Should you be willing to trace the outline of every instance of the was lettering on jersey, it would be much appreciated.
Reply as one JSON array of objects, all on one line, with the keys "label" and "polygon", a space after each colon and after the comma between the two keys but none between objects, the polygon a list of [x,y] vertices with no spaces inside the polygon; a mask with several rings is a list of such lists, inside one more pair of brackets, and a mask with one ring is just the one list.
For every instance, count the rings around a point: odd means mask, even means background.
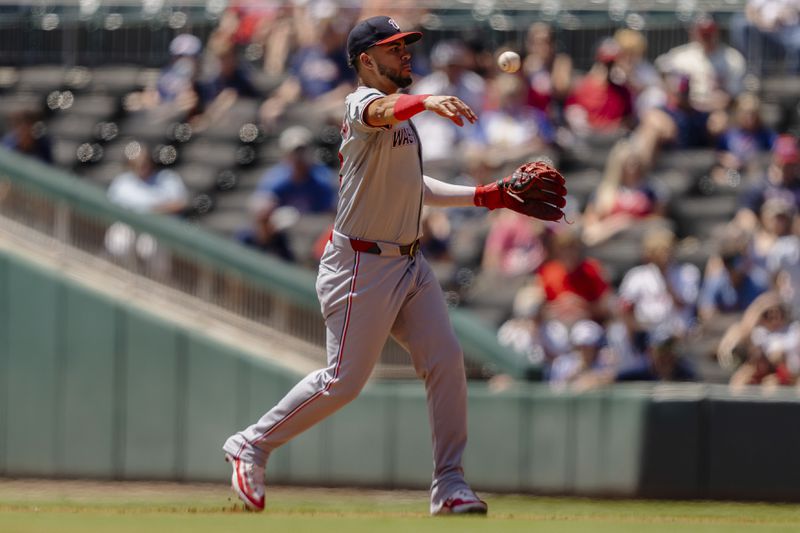
[{"label": "was lettering on jersey", "polygon": [[417,139],[415,133],[411,128],[407,127],[396,129],[396,130],[392,132],[392,147],[394,148],[399,146],[412,145],[417,143]]}]

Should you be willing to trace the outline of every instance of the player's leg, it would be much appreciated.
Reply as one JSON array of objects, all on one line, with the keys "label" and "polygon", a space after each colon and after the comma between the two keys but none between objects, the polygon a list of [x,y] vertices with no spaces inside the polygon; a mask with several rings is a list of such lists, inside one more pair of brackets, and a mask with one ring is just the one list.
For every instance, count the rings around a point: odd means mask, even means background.
[{"label": "player's leg", "polygon": [[328,250],[318,277],[317,289],[327,328],[328,366],[305,377],[256,423],[229,438],[222,449],[234,459],[261,466],[265,465],[271,451],[330,415],[356,397],[368,379],[381,351],[410,282],[406,280],[402,268],[386,268],[387,261],[377,256],[345,250]]},{"label": "player's leg", "polygon": [[[417,373],[424,381],[426,389],[430,424],[432,432],[434,469],[431,491],[431,513],[439,513],[450,498],[461,495],[460,502],[468,504],[456,508],[455,512],[486,512],[485,504],[477,500],[464,479],[462,460],[467,438],[467,403],[466,382],[462,351],[451,325],[442,291],[428,263],[419,255],[417,260],[415,287],[399,312],[391,333],[399,343],[409,351]],[[472,497],[477,501],[469,502]]]}]

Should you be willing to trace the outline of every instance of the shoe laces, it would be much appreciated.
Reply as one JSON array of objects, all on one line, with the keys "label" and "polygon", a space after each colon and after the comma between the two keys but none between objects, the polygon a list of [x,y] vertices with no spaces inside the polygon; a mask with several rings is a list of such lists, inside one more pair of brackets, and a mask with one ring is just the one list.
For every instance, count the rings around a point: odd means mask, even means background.
[{"label": "shoe laces", "polygon": [[459,489],[451,495],[448,499],[452,501],[458,500],[467,501],[479,501],[479,499],[473,491],[469,489]]},{"label": "shoe laces", "polygon": [[245,461],[241,461],[243,474],[246,476],[246,483],[254,490],[260,492],[264,485],[264,467]]}]

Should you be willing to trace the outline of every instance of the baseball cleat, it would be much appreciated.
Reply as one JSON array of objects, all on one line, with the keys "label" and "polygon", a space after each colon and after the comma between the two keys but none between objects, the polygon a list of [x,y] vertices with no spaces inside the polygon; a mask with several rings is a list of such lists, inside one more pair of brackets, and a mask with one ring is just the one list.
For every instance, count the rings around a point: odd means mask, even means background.
[{"label": "baseball cleat", "polygon": [[435,515],[460,514],[476,514],[485,515],[488,511],[488,506],[484,501],[480,500],[472,490],[468,489],[461,489],[452,494],[439,508],[431,513]]},{"label": "baseball cleat", "polygon": [[232,470],[231,485],[233,490],[245,505],[247,509],[254,511],[263,511],[265,504],[265,496],[264,467],[259,466],[241,459],[236,459],[230,454],[225,454],[225,461],[231,463],[233,471]]}]

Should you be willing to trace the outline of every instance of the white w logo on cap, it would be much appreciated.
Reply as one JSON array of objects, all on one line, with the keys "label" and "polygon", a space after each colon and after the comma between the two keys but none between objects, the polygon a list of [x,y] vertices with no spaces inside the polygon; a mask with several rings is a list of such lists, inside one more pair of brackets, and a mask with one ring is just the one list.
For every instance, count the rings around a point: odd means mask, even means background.
[{"label": "white w logo on cap", "polygon": [[397,30],[400,31],[400,27],[399,26],[394,19],[390,18],[389,17],[388,22],[389,24]]}]

